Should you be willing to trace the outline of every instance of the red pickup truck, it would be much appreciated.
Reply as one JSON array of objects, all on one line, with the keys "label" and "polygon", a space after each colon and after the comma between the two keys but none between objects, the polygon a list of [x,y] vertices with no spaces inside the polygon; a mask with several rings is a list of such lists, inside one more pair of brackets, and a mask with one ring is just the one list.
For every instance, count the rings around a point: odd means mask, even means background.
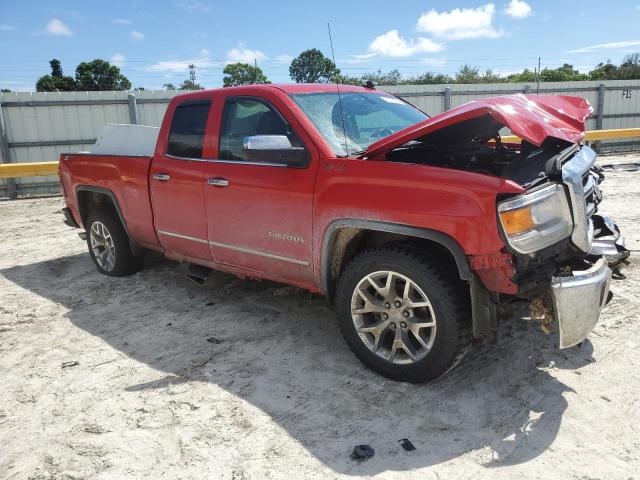
[{"label": "red pickup truck", "polygon": [[[613,221],[596,214],[603,174],[595,165],[596,153],[582,144],[585,119],[593,112],[587,101],[577,97],[516,95],[478,100],[431,117],[396,96],[368,87],[296,84],[247,86],[194,92],[174,97],[168,107],[161,128],[144,134],[154,142],[153,148],[137,145],[135,130],[89,153],[61,155],[60,178],[66,204],[65,223],[84,229],[91,257],[100,273],[118,277],[139,271],[145,250],[155,250],[183,264],[189,277],[202,283],[211,269],[286,283],[324,294],[334,303],[342,335],[356,356],[379,374],[398,380],[420,383],[440,376],[457,363],[474,339],[495,340],[499,305],[515,301],[531,302],[534,316],[557,332],[560,349],[578,344],[590,333],[609,297],[610,268],[629,254]],[[500,134],[509,131],[522,139],[521,143],[502,143]]]}]

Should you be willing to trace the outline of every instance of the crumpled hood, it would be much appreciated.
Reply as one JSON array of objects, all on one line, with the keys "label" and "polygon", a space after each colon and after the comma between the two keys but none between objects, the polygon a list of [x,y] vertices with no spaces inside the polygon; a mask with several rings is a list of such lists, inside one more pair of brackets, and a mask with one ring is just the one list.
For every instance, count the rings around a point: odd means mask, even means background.
[{"label": "crumpled hood", "polygon": [[365,156],[372,157],[385,153],[408,142],[445,127],[473,118],[488,114],[507,127],[516,135],[537,146],[541,145],[547,137],[554,137],[574,143],[578,143],[584,138],[585,120],[593,113],[593,109],[587,100],[579,97],[569,96],[533,95],[515,94],[472,101],[401,130],[370,145]]}]

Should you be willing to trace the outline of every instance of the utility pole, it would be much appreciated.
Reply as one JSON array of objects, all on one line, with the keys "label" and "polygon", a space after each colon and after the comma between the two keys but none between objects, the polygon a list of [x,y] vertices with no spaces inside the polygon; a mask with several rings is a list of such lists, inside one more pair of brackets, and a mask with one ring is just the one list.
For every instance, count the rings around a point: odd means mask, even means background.
[{"label": "utility pole", "polygon": [[188,65],[189,71],[189,75],[192,88],[194,85],[195,87],[196,79],[196,75],[195,71],[196,67],[195,64],[192,64]]},{"label": "utility pole", "polygon": [[255,68],[253,74],[253,84],[255,84],[257,80],[257,63],[257,59],[254,58],[254,66]]}]

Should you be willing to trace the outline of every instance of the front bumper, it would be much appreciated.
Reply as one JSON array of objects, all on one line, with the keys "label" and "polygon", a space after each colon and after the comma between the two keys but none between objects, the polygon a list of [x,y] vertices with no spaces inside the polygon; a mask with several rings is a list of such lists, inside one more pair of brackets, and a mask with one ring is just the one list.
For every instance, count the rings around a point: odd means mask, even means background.
[{"label": "front bumper", "polygon": [[567,348],[582,342],[593,329],[600,315],[601,310],[608,300],[609,294],[609,287],[612,273],[605,258],[600,258],[593,266],[583,271],[574,271],[568,276],[559,276],[551,278],[551,292],[554,314],[557,322],[559,334],[559,348]]}]

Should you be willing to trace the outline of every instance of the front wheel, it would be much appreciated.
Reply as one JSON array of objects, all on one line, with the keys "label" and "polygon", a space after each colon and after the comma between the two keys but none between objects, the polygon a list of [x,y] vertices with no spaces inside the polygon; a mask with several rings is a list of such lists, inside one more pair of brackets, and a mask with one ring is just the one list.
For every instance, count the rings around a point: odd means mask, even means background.
[{"label": "front wheel", "polygon": [[117,277],[131,275],[139,271],[142,266],[142,258],[133,254],[128,236],[115,212],[108,210],[101,210],[89,213],[86,224],[87,234],[87,242],[90,254],[99,272],[105,275]]},{"label": "front wheel", "polygon": [[458,363],[470,344],[469,294],[448,261],[441,256],[420,253],[407,247],[382,247],[361,253],[346,267],[339,281],[335,299],[339,324],[346,342],[357,357],[371,369],[388,378],[415,383],[423,382],[437,378]]}]

